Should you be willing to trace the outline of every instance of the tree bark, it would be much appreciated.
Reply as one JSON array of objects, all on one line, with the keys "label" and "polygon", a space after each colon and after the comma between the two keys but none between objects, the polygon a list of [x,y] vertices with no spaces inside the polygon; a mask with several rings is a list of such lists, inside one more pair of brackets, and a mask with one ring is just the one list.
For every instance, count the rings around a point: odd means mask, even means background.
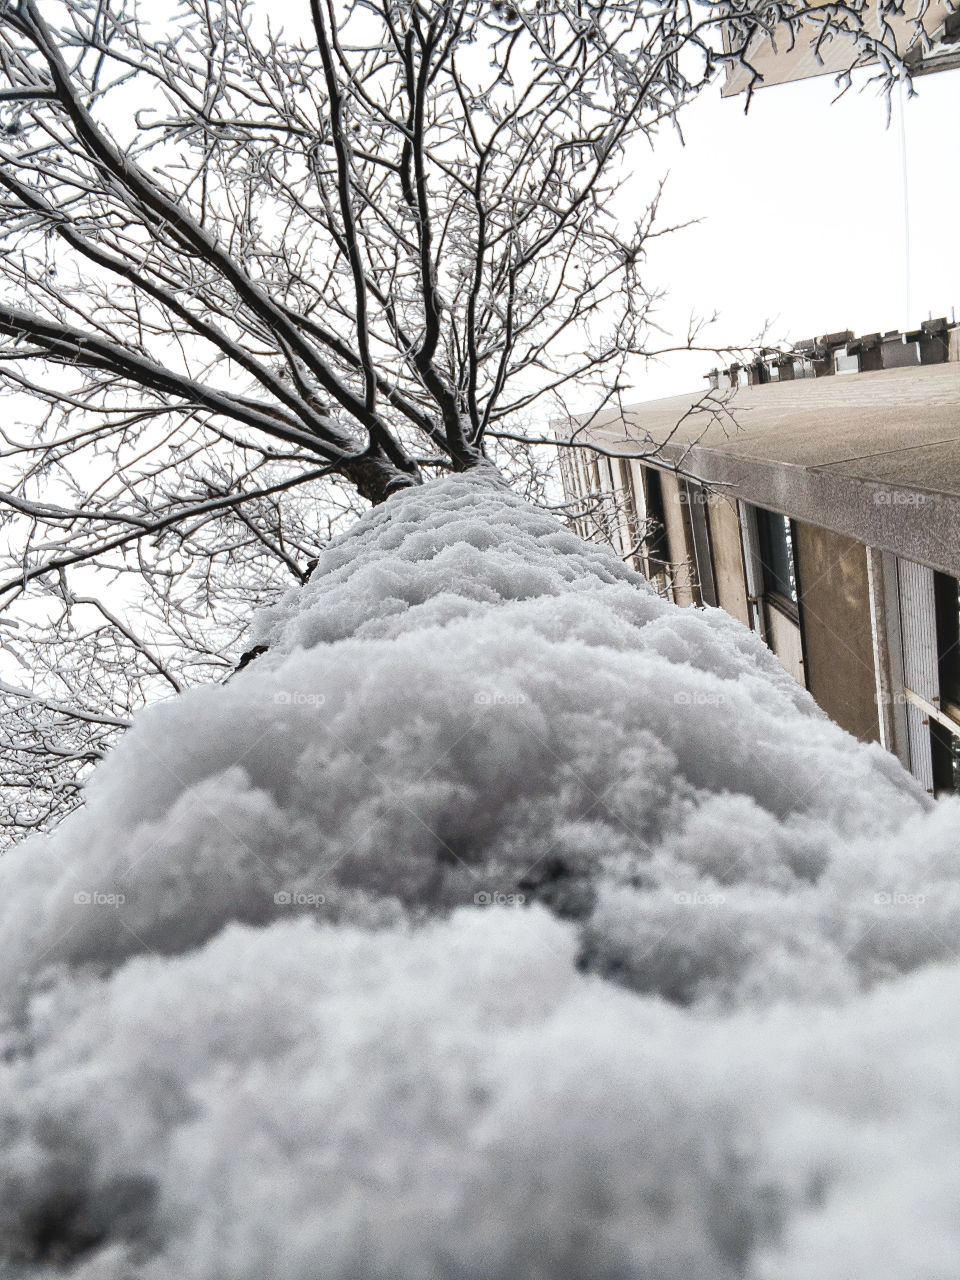
[{"label": "tree bark", "polygon": [[345,463],[337,469],[356,488],[360,495],[374,505],[379,505],[394,492],[407,487],[412,487],[423,483],[423,478],[415,464],[411,464],[410,470],[403,470],[392,461],[381,454],[369,452]]},{"label": "tree bark", "polygon": [[[419,485],[424,482],[419,467],[411,460],[406,470],[380,451],[369,451],[364,454],[341,464],[336,470],[356,488],[360,495],[374,505],[379,505],[393,493],[405,488]],[[499,475],[496,466],[481,450],[472,449],[467,453],[451,458],[452,470],[459,472],[483,470]]]}]

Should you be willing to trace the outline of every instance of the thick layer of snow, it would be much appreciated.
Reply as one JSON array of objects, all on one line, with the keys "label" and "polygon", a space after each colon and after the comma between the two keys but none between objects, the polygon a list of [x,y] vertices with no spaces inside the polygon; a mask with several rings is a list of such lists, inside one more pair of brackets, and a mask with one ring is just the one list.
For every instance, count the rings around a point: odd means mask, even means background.
[{"label": "thick layer of snow", "polygon": [[493,482],[459,478],[395,496],[324,553],[310,584],[259,623],[270,651],[226,686],[198,691],[144,713],[91,785],[88,805],[49,838],[28,841],[0,862],[4,1029],[0,1081],[0,1251],[15,1263],[68,1261],[82,1280],[379,1280],[954,1280],[960,1249],[960,1019],[958,802],[930,803],[890,757],[831,726],[755,637],[719,611],[676,610],[604,550],[588,547]]}]

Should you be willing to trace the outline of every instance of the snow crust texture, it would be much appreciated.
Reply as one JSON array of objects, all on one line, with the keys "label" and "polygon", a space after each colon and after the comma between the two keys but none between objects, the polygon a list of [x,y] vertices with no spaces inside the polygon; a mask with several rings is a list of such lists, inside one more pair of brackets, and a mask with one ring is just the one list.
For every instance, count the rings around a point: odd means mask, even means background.
[{"label": "snow crust texture", "polygon": [[2,1051],[0,1055],[0,1249],[10,1276],[65,1275],[97,1280],[956,1280],[960,1255],[960,891],[957,801],[931,803],[891,757],[832,726],[753,634],[718,610],[678,610],[606,551],[586,545],[494,482],[464,477],[396,495],[327,549],[310,582],[257,623],[268,653],[225,686],[199,690],[143,713],[90,785],[88,803],[51,837],[28,840],[0,861]]}]

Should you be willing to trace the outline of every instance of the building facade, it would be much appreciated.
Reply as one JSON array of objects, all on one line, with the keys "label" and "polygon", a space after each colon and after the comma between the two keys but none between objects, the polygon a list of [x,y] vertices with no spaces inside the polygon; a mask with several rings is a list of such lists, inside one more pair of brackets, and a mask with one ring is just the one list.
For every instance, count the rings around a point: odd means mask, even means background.
[{"label": "building facade", "polygon": [[932,320],[914,334],[833,334],[797,345],[792,353],[761,354],[752,364],[712,371],[708,393],[649,403],[566,427],[577,447],[560,450],[567,498],[579,506],[580,533],[595,537],[600,512],[618,550],[671,599],[684,606],[719,606],[758,632],[795,679],[806,687],[827,714],[861,740],[878,742],[896,755],[932,795],[960,790],[960,326]]}]

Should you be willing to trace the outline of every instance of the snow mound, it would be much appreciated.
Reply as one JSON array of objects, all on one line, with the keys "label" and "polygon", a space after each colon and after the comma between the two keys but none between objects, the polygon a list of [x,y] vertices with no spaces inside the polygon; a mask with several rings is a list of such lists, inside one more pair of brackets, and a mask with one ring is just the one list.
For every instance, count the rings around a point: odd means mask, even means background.
[{"label": "snow mound", "polygon": [[459,1280],[733,1280],[946,1280],[960,1249],[957,1215],[960,1016],[958,802],[931,803],[891,757],[832,726],[755,636],[718,610],[677,610],[607,552],[587,545],[489,479],[460,477],[396,495],[328,548],[308,584],[257,623],[268,653],[225,686],[202,689],[145,712],[92,781],[87,806],[48,838],[27,841],[0,862],[3,1040],[0,1070],[0,1253],[30,1276],[41,1263],[100,1278]]}]

